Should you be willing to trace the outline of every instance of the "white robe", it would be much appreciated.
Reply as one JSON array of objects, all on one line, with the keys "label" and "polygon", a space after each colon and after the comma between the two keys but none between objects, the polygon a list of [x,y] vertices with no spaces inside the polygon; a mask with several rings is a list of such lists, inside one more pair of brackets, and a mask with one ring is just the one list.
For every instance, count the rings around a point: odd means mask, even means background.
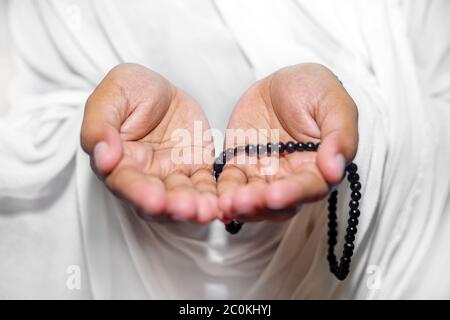
[{"label": "white robe", "polygon": [[[0,298],[181,298],[276,298],[298,299],[303,298],[450,298],[449,252],[450,236],[450,40],[450,1],[352,1],[238,0],[90,1],[39,1],[10,1],[9,20],[15,59],[8,114],[0,118]],[[140,63],[162,74],[201,103],[212,126],[223,130],[237,99],[254,81],[287,65],[308,62],[323,63],[335,72],[358,105],[360,141],[356,159],[363,184],[360,221],[351,273],[346,281],[340,282],[328,271],[326,200],[304,206],[301,212],[288,222],[246,224],[240,234],[228,237],[219,222],[204,227],[189,223],[162,224],[142,221],[96,179],[79,144],[79,134],[85,99],[107,71],[121,62]],[[341,238],[346,222],[349,193],[348,183],[343,182],[339,188],[339,233]],[[69,286],[74,266],[80,270],[81,287]]]}]

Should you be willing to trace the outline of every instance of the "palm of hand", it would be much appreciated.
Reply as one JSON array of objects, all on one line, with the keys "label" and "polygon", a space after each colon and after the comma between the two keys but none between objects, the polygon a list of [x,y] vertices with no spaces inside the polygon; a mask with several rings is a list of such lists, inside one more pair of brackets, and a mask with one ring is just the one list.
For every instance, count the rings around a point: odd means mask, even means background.
[{"label": "palm of hand", "polygon": [[[108,82],[103,84],[108,92],[117,91],[120,98],[114,97],[116,105],[108,112],[114,112],[120,123],[118,130],[121,148],[121,158],[105,178],[105,183],[115,194],[131,203],[144,218],[153,215],[163,215],[172,219],[183,220],[194,220],[201,223],[206,223],[217,217],[218,208],[217,203],[216,188],[209,159],[213,156],[212,142],[201,135],[210,127],[203,112],[196,102],[183,92],[173,86],[160,76],[143,67],[131,65],[120,71],[113,86]],[[102,97],[102,83],[96,90],[98,96]],[[194,130],[200,131],[201,139],[195,139]],[[96,103],[95,98],[90,101],[91,105]]]},{"label": "palm of hand", "polygon": [[[326,122],[332,120],[336,111],[328,101],[330,100],[337,105],[353,105],[351,100],[334,75],[325,68],[314,65],[300,65],[281,70],[257,83],[246,92],[237,105],[229,121],[228,129],[259,130],[266,129],[256,142],[247,136],[245,143],[288,142],[288,141],[319,142],[327,133]],[[220,205],[226,221],[236,217],[239,221],[282,220],[290,218],[300,204],[320,199],[328,193],[328,182],[322,174],[318,165],[316,152],[295,152],[271,161],[264,157],[254,164],[242,163],[227,164],[217,183],[220,196]],[[226,147],[236,146],[236,141],[226,141]],[[330,152],[330,142],[326,141],[326,152]],[[267,170],[267,164],[272,165],[272,170]],[[338,172],[337,180],[341,179]],[[337,179],[332,176],[330,180]],[[286,214],[281,214],[280,210]]]}]

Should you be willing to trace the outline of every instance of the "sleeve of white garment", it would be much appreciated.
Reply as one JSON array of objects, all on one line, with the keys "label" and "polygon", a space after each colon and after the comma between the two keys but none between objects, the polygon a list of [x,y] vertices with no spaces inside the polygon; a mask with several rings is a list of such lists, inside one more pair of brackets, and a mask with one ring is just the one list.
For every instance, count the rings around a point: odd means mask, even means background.
[{"label": "sleeve of white garment", "polygon": [[[362,76],[350,65],[342,66],[344,74],[351,76],[343,82],[358,105],[360,117],[360,147],[356,161],[360,164],[362,179],[364,185],[360,226],[358,275],[342,285],[348,289],[348,297],[390,298],[423,297],[448,297],[448,278],[440,265],[446,265],[445,260],[433,247],[442,240],[449,227],[447,215],[449,188],[449,172],[447,164],[450,159],[448,127],[449,115],[449,87],[450,83],[448,21],[444,17],[449,2],[437,0],[426,2],[417,1],[402,5],[395,2],[389,2],[364,10],[358,19],[364,22],[358,31],[367,40],[362,51],[366,56],[367,76]],[[370,23],[383,14],[386,19],[385,24]]]},{"label": "sleeve of white garment", "polygon": [[[416,17],[407,16],[404,3],[393,1],[364,2],[306,1],[299,0],[288,10],[280,4],[274,7],[268,15],[261,6],[247,11],[265,18],[265,24],[270,25],[261,41],[249,32],[242,42],[255,66],[267,74],[289,63],[314,62],[325,64],[342,80],[344,86],[355,101],[359,112],[359,144],[355,161],[359,167],[362,185],[361,213],[351,274],[345,282],[335,283],[335,290],[323,279],[328,270],[319,268],[326,264],[326,237],[322,238],[323,248],[318,250],[316,241],[297,255],[298,269],[309,259],[308,252],[318,252],[317,258],[304,275],[304,279],[297,287],[295,297],[308,297],[308,292],[322,292],[317,295],[343,298],[397,298],[417,296],[416,288],[424,288],[420,295],[444,297],[449,286],[439,283],[448,280],[436,254],[431,262],[429,257],[437,243],[448,243],[443,234],[448,234],[449,179],[450,142],[448,132],[448,65],[444,57],[448,56],[448,20],[430,12],[445,14],[448,3],[436,0],[426,11],[428,4],[418,8],[427,22],[415,24],[416,28],[410,28],[410,21],[418,21]],[[345,233],[350,193],[346,182],[339,186],[339,235]],[[285,235],[286,248],[291,243],[299,243],[298,232],[307,221],[300,216],[292,221],[292,232]],[[268,46],[265,38],[276,39],[278,46]],[[289,38],[290,30],[296,30],[296,42]],[[273,59],[261,58],[260,47]],[[241,7],[232,12],[234,17],[247,8]],[[430,42],[422,42],[425,28]],[[277,15],[283,16],[285,23],[278,23]],[[441,288],[439,294],[432,290],[432,286]],[[240,25],[236,17],[236,25],[245,30],[245,25]],[[250,23],[246,21],[249,26],[257,26],[256,20]],[[418,63],[417,56],[423,59]]]},{"label": "sleeve of white garment", "polygon": [[[82,28],[77,23],[77,8],[67,6],[59,8],[50,2],[16,1],[10,3],[9,24],[13,41],[14,75],[11,85],[7,115],[0,119],[0,200],[29,199],[37,199],[46,197],[60,187],[53,182],[70,164],[79,145],[79,131],[85,99],[94,86],[88,79],[88,74],[97,71],[95,64],[88,60],[72,37],[76,28]],[[66,21],[51,12],[66,10]],[[52,7],[51,10],[42,10],[43,6]]]}]

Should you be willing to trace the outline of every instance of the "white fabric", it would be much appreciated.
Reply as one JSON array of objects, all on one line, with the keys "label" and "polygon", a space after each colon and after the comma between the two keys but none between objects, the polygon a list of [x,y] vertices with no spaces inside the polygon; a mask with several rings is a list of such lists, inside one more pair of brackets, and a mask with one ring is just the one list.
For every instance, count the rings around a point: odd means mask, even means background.
[{"label": "white fabric", "polygon": [[[7,298],[312,298],[450,298],[449,254],[447,245],[450,240],[450,137],[447,126],[450,120],[450,23],[447,18],[450,8],[449,1],[280,1],[276,0],[156,1],[23,1],[10,2],[9,20],[16,60],[8,114],[0,119],[0,298]],[[111,195],[91,172],[88,159],[79,146],[79,131],[85,99],[109,69],[121,62],[137,62],[158,71],[201,103],[213,127],[224,129],[234,104],[244,90],[256,80],[286,65],[304,62],[319,62],[331,68],[340,78],[358,105],[360,141],[356,159],[363,184],[360,222],[351,274],[346,282],[339,282],[329,273],[326,259],[327,243],[326,201],[308,205],[292,220],[281,224],[270,223],[246,224],[244,232],[232,237],[225,235],[221,225],[199,226],[187,223],[163,224],[142,221],[124,204]],[[340,235],[347,220],[348,184],[342,183],[339,189]],[[69,291],[67,268],[73,265],[81,267],[81,289]]]},{"label": "white fabric", "polygon": [[7,1],[0,1],[0,70],[3,70],[0,74],[0,114],[4,112],[6,107],[6,101],[5,97],[7,93],[8,81],[10,73],[10,66],[9,47],[9,41],[8,30],[6,21],[7,15]]}]

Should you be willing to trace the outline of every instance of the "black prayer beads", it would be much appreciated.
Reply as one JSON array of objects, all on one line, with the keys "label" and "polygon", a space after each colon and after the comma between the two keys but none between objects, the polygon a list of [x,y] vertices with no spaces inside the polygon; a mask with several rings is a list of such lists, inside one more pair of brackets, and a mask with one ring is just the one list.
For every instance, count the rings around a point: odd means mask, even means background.
[{"label": "black prayer beads", "polygon": [[[346,168],[347,178],[350,183],[351,195],[348,224],[344,241],[342,256],[338,264],[334,251],[337,241],[337,190],[332,191],[328,200],[328,254],[327,259],[329,263],[330,271],[340,280],[344,280],[349,273],[351,260],[354,252],[355,247],[354,242],[357,231],[358,219],[360,215],[359,206],[361,184],[359,180],[360,178],[357,172],[357,165],[351,162]],[[213,166],[215,179],[218,179],[226,163],[239,154],[245,152],[248,156],[281,155],[284,153],[288,153],[308,151],[317,151],[320,143],[306,142],[308,143],[290,141],[286,143],[280,142],[254,145],[252,144],[227,149],[217,158]],[[235,220],[225,225],[226,230],[231,234],[237,234],[241,229],[243,224]]]},{"label": "black prayer beads", "polygon": [[350,209],[349,214],[348,225],[346,230],[346,234],[344,238],[344,247],[340,261],[338,262],[334,252],[334,248],[337,243],[337,217],[336,213],[337,207],[337,189],[330,194],[328,201],[328,254],[327,258],[329,263],[330,271],[340,280],[344,280],[349,273],[351,260],[354,252],[354,242],[357,231],[358,219],[360,215],[359,206],[359,201],[361,198],[361,194],[359,191],[361,188],[361,184],[359,181],[359,176],[357,173],[357,164],[351,163],[346,167],[347,177],[350,184],[350,189],[352,190],[351,197],[349,204]]}]

